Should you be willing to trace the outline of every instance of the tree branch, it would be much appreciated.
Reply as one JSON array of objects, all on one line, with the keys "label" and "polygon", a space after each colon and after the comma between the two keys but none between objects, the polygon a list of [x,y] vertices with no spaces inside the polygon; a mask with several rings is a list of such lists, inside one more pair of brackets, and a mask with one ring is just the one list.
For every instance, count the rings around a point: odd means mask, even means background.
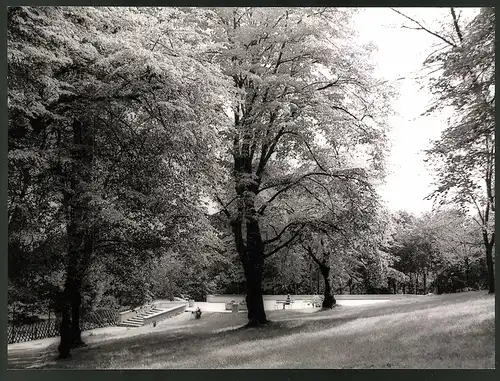
[{"label": "tree branch", "polygon": [[280,245],[268,253],[263,256],[264,259],[269,257],[277,252],[283,248],[287,246],[299,235],[301,231],[304,227],[304,225],[302,225],[301,228],[294,232],[294,233],[291,238],[281,245]]},{"label": "tree branch", "polygon": [[264,168],[274,151],[279,140],[284,133],[285,129],[285,127],[282,127],[278,132],[274,138],[270,147],[269,148],[267,153],[264,159]]},{"label": "tree branch", "polygon": [[[395,9],[396,8],[392,8],[390,9],[407,19],[418,25],[418,28],[413,28],[413,29],[423,30],[432,35],[440,39],[449,45],[453,47],[457,47],[457,45],[437,33],[430,30],[422,25],[421,23],[414,19]],[[405,28],[412,29],[412,28],[411,28],[407,27]]]},{"label": "tree branch", "polygon": [[266,245],[280,239],[281,237],[287,229],[297,224],[297,222],[295,221],[293,221],[289,223],[280,231],[282,232],[278,233],[277,233],[273,226],[273,230],[275,230],[276,236],[270,239],[264,241],[263,243]]},{"label": "tree branch", "polygon": [[224,204],[220,197],[219,197],[217,193],[215,193],[214,195],[216,199],[216,200],[222,207],[224,214],[229,218],[231,218],[231,215],[228,209],[226,208],[238,197],[234,197],[228,204]]},{"label": "tree branch", "polygon": [[311,247],[309,246],[304,246],[301,242],[301,246],[305,249],[306,252],[313,260],[318,266],[322,266],[322,264],[320,260],[315,256]]},{"label": "tree branch", "polygon": [[453,20],[455,30],[459,39],[460,43],[463,43],[463,35],[461,31],[458,23],[458,19],[456,15],[455,10],[452,6],[450,9]]},{"label": "tree branch", "polygon": [[[338,79],[333,82],[331,82],[326,85],[316,89],[316,91],[321,91],[334,86],[334,85],[338,83],[339,79]],[[304,88],[308,86],[311,86],[309,85],[305,86]]]},{"label": "tree branch", "polygon": [[341,172],[347,172],[350,170],[343,170],[341,171],[337,171],[337,173],[323,172],[312,172],[302,175],[296,180],[291,182],[289,181],[281,183],[267,185],[258,190],[259,192],[279,186],[288,185],[294,185],[298,184],[302,180],[311,176],[322,176],[333,177],[346,180],[350,179],[351,180],[356,180],[361,182],[366,185],[370,184],[361,179],[354,176],[350,176]]},{"label": "tree branch", "polygon": [[295,132],[290,131],[286,133],[299,137],[301,139],[306,146],[313,159],[318,166],[322,171],[327,172],[327,171],[319,162],[312,150],[309,144],[306,139],[305,139],[297,133]]}]

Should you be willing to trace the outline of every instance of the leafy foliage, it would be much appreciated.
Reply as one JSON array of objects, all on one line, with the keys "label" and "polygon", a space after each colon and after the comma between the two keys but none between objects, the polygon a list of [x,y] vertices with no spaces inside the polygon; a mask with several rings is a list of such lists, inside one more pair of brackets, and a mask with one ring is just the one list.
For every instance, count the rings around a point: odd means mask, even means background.
[{"label": "leafy foliage", "polygon": [[437,186],[433,196],[443,203],[450,202],[465,210],[471,210],[476,214],[483,238],[488,266],[490,292],[494,292],[494,275],[492,249],[495,241],[494,224],[495,198],[495,59],[494,47],[495,15],[493,8],[482,8],[478,15],[465,27],[460,26],[454,8],[451,13],[455,33],[457,37],[457,43],[448,42],[448,48],[430,56],[425,63],[441,70],[439,77],[430,80],[430,86],[436,98],[435,104],[428,112],[447,106],[454,108],[454,115],[449,121],[449,127],[443,132],[440,140],[436,141],[428,153],[437,168]]},{"label": "leafy foliage", "polygon": [[[88,296],[95,305],[107,294],[109,303],[113,294],[118,304],[125,305],[142,303],[151,291],[144,283],[146,276],[131,269],[147,269],[153,259],[166,251],[185,248],[203,213],[200,197],[207,177],[212,170],[211,149],[216,143],[216,129],[224,123],[224,115],[219,111],[224,90],[224,80],[212,66],[202,62],[189,47],[198,42],[182,36],[169,37],[170,47],[160,41],[166,30],[157,27],[172,18],[179,24],[187,16],[177,10],[93,8],[25,7],[9,9],[9,261],[10,279],[19,287],[27,288],[42,298],[40,289],[62,291],[67,260],[68,195],[72,192],[69,179],[76,166],[72,152],[77,148],[72,139],[72,123],[81,118],[92,121],[92,149],[91,177],[85,177],[82,168],[79,173],[80,193],[75,197],[86,198],[92,225],[79,227],[91,233],[93,242],[92,264],[85,269],[86,275],[94,277]],[[97,269],[99,276],[89,274]]]}]

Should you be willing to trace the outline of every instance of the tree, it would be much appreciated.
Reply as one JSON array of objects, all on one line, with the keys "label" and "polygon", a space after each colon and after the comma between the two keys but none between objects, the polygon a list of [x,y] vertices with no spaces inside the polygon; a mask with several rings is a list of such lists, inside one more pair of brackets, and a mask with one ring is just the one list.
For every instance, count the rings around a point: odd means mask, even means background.
[{"label": "tree", "polygon": [[324,179],[312,186],[308,184],[303,186],[302,199],[298,199],[295,203],[301,205],[302,213],[301,220],[305,227],[300,237],[302,242],[301,244],[309,257],[318,265],[325,284],[324,293],[323,308],[332,308],[335,302],[331,287],[331,281],[330,276],[332,267],[346,270],[350,269],[351,276],[358,271],[358,266],[365,267],[365,260],[372,258],[377,249],[376,237],[381,236],[383,232],[376,227],[381,221],[378,217],[379,200],[377,195],[369,183],[361,184],[350,184],[337,180]]},{"label": "tree", "polygon": [[476,274],[482,274],[487,275],[481,269],[485,265],[484,261],[479,260],[482,256],[480,251],[482,244],[481,240],[477,233],[477,226],[470,216],[458,210],[439,210],[427,219],[426,224],[432,232],[435,250],[431,259],[433,268],[437,278],[435,283],[440,292],[453,292],[464,289],[479,289],[483,288],[482,282],[478,283]]},{"label": "tree", "polygon": [[303,246],[307,254],[318,266],[324,281],[324,296],[322,304],[322,308],[331,308],[337,303],[331,290],[330,269],[331,271],[330,262],[332,253],[331,252],[331,246],[335,243],[330,243],[323,238],[319,238],[319,242],[314,242],[313,240],[309,240],[308,244]]},{"label": "tree", "polygon": [[[152,256],[160,255],[177,243],[186,241],[189,231],[202,213],[201,199],[203,187],[211,170],[211,148],[217,143],[216,132],[223,120],[222,105],[224,80],[213,67],[200,59],[190,45],[200,42],[190,36],[169,36],[169,46],[160,41],[167,32],[164,21],[183,24],[184,13],[171,9],[156,10],[142,9],[20,7],[9,9],[9,251],[9,255],[23,263],[34,258],[31,253],[40,253],[45,245],[56,251],[64,266],[64,286],[56,296],[62,317],[60,357],[68,357],[71,346],[82,345],[79,323],[83,284],[96,257],[104,256],[103,264],[110,266],[118,253],[123,261],[138,267],[146,266]],[[30,229],[36,241],[26,244],[22,241]],[[27,246],[30,254],[21,257]],[[126,275],[136,275],[128,267]]]},{"label": "tree", "polygon": [[[481,268],[485,263],[478,260],[478,250],[481,245],[477,232],[477,228],[471,218],[465,212],[458,209],[447,209],[441,208],[430,213],[426,213],[418,217],[413,216],[403,223],[403,219],[399,218],[400,213],[394,214],[394,219],[400,222],[396,226],[391,242],[387,249],[397,259],[393,267],[409,278],[409,292],[424,293],[433,288],[439,293],[460,291],[464,289],[481,289],[481,284],[477,282],[477,275],[482,273]],[[419,284],[419,277],[423,281]]]},{"label": "tree", "polygon": [[436,190],[429,196],[443,203],[452,203],[473,212],[477,217],[476,221],[480,227],[485,250],[488,273],[489,292],[494,293],[494,268],[493,249],[495,241],[494,224],[495,198],[495,63],[494,45],[495,27],[495,15],[494,8],[484,8],[466,25],[461,25],[460,16],[454,8],[450,8],[451,21],[448,29],[437,33],[425,27],[419,22],[407,16],[418,28],[427,31],[438,38],[443,45],[427,58],[423,65],[439,75],[430,77],[429,86],[435,97],[435,102],[428,112],[438,111],[445,107],[451,107],[454,112],[440,138],[427,153],[430,161],[437,168],[436,179]]},{"label": "tree", "polygon": [[[355,183],[365,182],[369,175],[357,165],[344,161],[350,155],[340,156],[338,150],[356,146],[365,148],[360,159],[370,163],[370,171],[380,171],[383,158],[385,136],[384,129],[387,110],[388,88],[371,77],[371,67],[364,58],[370,47],[360,50],[346,39],[352,31],[349,27],[349,11],[330,9],[280,9],[228,8],[213,10],[212,27],[219,48],[211,50],[213,60],[220,63],[224,73],[232,78],[235,97],[232,103],[233,127],[224,135],[230,144],[229,157],[223,158],[228,170],[227,183],[233,182],[234,187],[214,196],[231,224],[236,248],[243,267],[247,284],[247,301],[249,325],[263,324],[267,321],[262,299],[262,277],[265,259],[278,252],[297,238],[304,225],[293,223],[286,226],[268,239],[263,239],[263,231],[273,231],[263,222],[275,202],[290,190],[323,177],[333,178]],[[330,156],[333,160],[322,160]]]},{"label": "tree", "polygon": [[[389,251],[398,259],[394,267],[402,273],[408,275],[409,285],[408,293],[412,291],[417,294],[421,289],[423,294],[427,292],[429,272],[432,268],[432,264],[436,258],[437,251],[435,231],[432,229],[431,218],[425,215],[418,217],[399,212],[394,216],[397,226]],[[419,275],[422,279],[421,288],[419,285]]]}]

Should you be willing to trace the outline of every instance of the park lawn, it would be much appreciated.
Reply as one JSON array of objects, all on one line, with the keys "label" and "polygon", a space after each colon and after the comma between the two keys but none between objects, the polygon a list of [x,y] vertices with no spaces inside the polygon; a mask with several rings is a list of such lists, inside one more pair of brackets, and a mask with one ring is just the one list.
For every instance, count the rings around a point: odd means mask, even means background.
[{"label": "park lawn", "polygon": [[307,312],[295,310],[281,311],[270,311],[267,316],[273,321],[269,326],[261,328],[240,328],[246,321],[245,314],[204,313],[200,320],[188,320],[170,325],[165,324],[165,330],[139,336],[93,344],[74,351],[72,359],[63,361],[48,361],[43,368],[74,369],[109,369],[236,368],[494,368],[495,347],[494,343],[495,303],[494,296],[484,292],[465,293],[439,296],[425,296],[408,300],[399,300],[362,307],[337,307],[329,311]]}]

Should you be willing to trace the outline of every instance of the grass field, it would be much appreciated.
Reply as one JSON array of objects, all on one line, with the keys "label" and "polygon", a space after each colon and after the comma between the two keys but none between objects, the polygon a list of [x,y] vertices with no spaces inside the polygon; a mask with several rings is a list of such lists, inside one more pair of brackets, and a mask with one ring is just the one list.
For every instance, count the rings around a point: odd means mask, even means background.
[{"label": "grass field", "polygon": [[125,369],[218,368],[494,368],[495,346],[494,338],[495,322],[495,297],[484,292],[470,292],[461,294],[430,296],[361,307],[340,306],[328,311],[307,312],[303,310],[270,311],[267,316],[272,322],[269,326],[261,328],[241,328],[246,321],[245,314],[204,313],[200,320],[186,318],[176,320],[151,333],[93,344],[74,351],[72,360],[54,361],[55,352],[39,357],[43,368],[74,369]]}]

